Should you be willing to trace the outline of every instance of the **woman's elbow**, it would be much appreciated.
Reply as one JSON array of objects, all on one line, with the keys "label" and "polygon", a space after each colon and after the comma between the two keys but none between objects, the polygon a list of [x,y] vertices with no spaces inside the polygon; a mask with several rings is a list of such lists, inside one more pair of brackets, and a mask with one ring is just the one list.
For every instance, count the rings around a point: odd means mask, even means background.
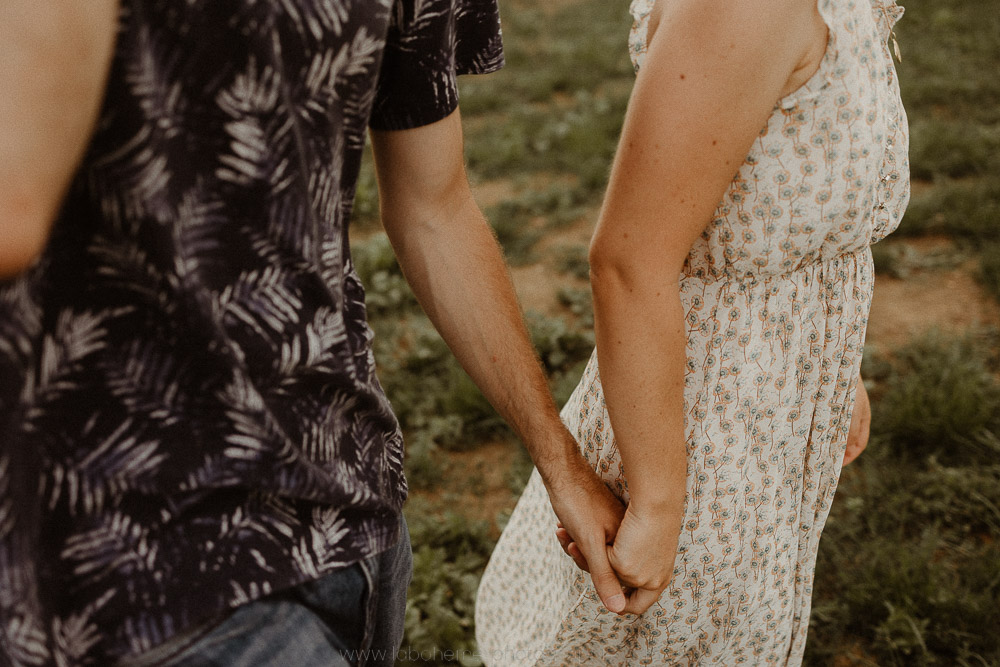
[{"label": "woman's elbow", "polygon": [[613,271],[617,263],[615,255],[609,251],[605,245],[601,244],[596,236],[591,241],[588,252],[588,257],[589,275],[591,282],[602,279],[611,271]]},{"label": "woman's elbow", "polygon": [[673,286],[679,288],[680,267],[668,253],[657,253],[648,248],[640,250],[609,246],[598,242],[592,242],[588,253],[590,282],[594,292],[621,293],[632,294],[649,290],[662,293],[664,287]]}]

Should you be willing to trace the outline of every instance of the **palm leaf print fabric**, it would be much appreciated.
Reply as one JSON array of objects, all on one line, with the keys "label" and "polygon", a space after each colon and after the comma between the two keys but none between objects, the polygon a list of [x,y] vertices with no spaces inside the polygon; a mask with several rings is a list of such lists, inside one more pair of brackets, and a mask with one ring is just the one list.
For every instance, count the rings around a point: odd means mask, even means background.
[{"label": "palm leaf print fabric", "polygon": [[351,265],[346,231],[367,126],[401,129],[438,121],[457,107],[456,74],[488,72],[502,65],[498,10],[493,0],[123,0],[117,45],[99,124],[39,264],[0,290],[0,663],[16,665],[107,665],[116,657],[143,652],[180,631],[243,602],[319,576],[378,552],[395,540],[405,490],[400,430],[375,375],[361,284]]}]

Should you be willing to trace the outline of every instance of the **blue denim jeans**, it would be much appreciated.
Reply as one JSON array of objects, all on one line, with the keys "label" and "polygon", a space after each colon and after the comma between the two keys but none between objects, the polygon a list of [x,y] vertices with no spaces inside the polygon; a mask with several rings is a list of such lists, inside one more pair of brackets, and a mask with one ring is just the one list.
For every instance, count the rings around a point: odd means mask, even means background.
[{"label": "blue denim jeans", "polygon": [[240,606],[222,619],[183,633],[141,656],[120,661],[118,667],[386,667],[393,665],[402,640],[406,593],[412,574],[412,552],[405,520],[401,520],[400,540],[387,551],[321,578]]}]

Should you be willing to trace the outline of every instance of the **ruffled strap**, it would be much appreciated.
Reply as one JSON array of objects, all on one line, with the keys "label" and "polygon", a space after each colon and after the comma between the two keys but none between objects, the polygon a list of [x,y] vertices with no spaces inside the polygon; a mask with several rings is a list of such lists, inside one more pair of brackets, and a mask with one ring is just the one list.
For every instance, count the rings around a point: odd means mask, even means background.
[{"label": "ruffled strap", "polygon": [[804,104],[815,103],[818,97],[831,85],[839,55],[839,24],[834,0],[817,0],[817,9],[828,30],[828,36],[822,59],[816,71],[801,87],[782,98],[776,103],[776,107],[786,110],[790,110]]},{"label": "ruffled strap", "polygon": [[895,0],[872,0],[874,14],[880,37],[883,42],[888,41],[894,26],[904,13],[904,8],[898,5]]},{"label": "ruffled strap", "polygon": [[647,42],[649,18],[655,0],[632,0],[629,7],[629,11],[633,18],[633,23],[628,39],[630,56],[635,70],[638,71],[644,59],[648,46]]}]

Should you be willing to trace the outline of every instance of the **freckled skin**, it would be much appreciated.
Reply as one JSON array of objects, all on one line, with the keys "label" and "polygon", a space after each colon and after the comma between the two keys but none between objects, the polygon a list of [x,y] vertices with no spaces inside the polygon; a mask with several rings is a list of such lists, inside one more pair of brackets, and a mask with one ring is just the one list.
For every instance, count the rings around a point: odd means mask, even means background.
[{"label": "freckled skin", "polygon": [[655,3],[648,25],[646,58],[631,97],[602,212],[590,248],[591,278],[602,385],[630,494],[629,523],[616,539],[612,567],[627,561],[630,610],[644,611],[656,600],[670,578],[672,561],[640,555],[674,553],[683,505],[686,469],[683,403],[685,368],[684,313],[678,290],[664,291],[653,286],[675,285],[690,248],[706,226],[724,192],[794,73],[808,63],[816,36],[810,28],[816,11],[815,0],[675,0]]},{"label": "freckled skin", "polygon": [[[746,358],[757,345],[776,375],[791,370],[783,360],[798,355],[783,346],[780,352],[758,325],[764,304],[793,327],[825,319],[844,336],[819,344],[802,336],[803,355],[820,355],[835,366],[849,355],[860,365],[859,323],[868,299],[850,288],[855,265],[863,288],[865,268],[843,259],[806,269],[831,277],[818,285],[807,273],[785,276],[771,257],[770,231],[747,238],[732,241],[768,256],[764,268],[779,271],[753,286],[715,261],[731,246],[721,237],[727,226],[743,229],[740,206],[713,216],[751,150],[767,159],[749,161],[747,172],[762,173],[759,192],[777,201],[788,172],[762,148],[796,141],[776,131],[757,149],[765,123],[781,127],[786,119],[774,102],[797,88],[818,63],[814,56],[825,38],[816,0],[669,0],[639,0],[636,13],[650,10],[645,38],[640,19],[633,29],[633,63],[643,58],[590,255],[597,351],[565,413],[573,431],[584,435],[608,481],[629,490],[629,506],[611,549],[611,561],[627,588],[629,612],[657,608],[648,616],[623,622],[645,634],[639,646],[595,604],[581,600],[568,617],[566,607],[540,624],[520,610],[514,616],[525,634],[498,633],[508,645],[547,647],[557,626],[559,641],[546,665],[578,666],[585,647],[604,646],[607,665],[631,666],[640,651],[651,664],[678,664],[695,655],[720,664],[735,664],[746,649],[734,634],[753,640],[754,654],[770,664],[800,664],[808,621],[807,600],[819,531],[835,486],[834,447],[808,435],[824,418],[823,433],[843,427],[843,409],[851,390],[845,378],[825,379],[819,360],[811,365],[810,383],[836,383],[836,392],[821,400],[804,393],[790,405],[777,405],[771,388],[787,391],[784,377],[772,385],[768,373],[753,399],[738,388],[738,367],[725,361],[726,383],[700,385],[707,368],[722,370],[720,359]],[[762,464],[752,474],[768,475],[763,452],[784,433],[801,446],[804,464],[790,467],[800,489],[773,506],[787,514],[757,515],[763,531],[751,536],[753,552],[791,555],[781,566],[765,574],[757,556],[753,563],[717,557],[733,553],[746,520],[741,516],[698,524],[708,512],[698,499],[715,492],[759,508],[772,506],[751,487],[728,489],[747,470],[740,460],[722,465],[705,450],[727,417],[698,408],[703,397],[726,413],[736,395],[773,411],[773,440],[754,449]],[[492,585],[496,616],[504,614],[512,595],[510,583],[538,565],[532,556],[543,553],[522,542]],[[519,504],[506,530],[519,537],[547,535],[549,517],[542,494],[536,493],[542,513]],[[764,594],[736,609],[724,591],[746,580],[750,569],[769,577]],[[687,516],[672,515],[671,488],[684,488],[687,470],[699,471]],[[570,590],[533,579],[521,587],[524,599],[543,605]],[[740,337],[722,343],[732,356],[716,355],[717,325],[747,328]],[[686,518],[676,580],[662,601],[658,592],[674,574],[675,532]],[[832,0],[828,4],[867,19],[868,3]],[[840,118],[831,93],[813,118]],[[828,299],[842,299],[845,313],[830,317]],[[686,376],[693,380],[696,403],[685,405]],[[870,58],[885,45],[874,42],[855,56]],[[723,440],[738,451],[745,443],[735,434]],[[795,541],[808,529],[809,548],[799,549]],[[774,238],[796,233],[776,224]],[[657,161],[652,145],[657,144],[668,159]],[[836,225],[851,234],[855,221]],[[844,38],[867,38],[844,28]],[[725,303],[728,314],[706,306]],[[679,72],[694,73],[690,82],[680,80]],[[794,373],[796,381],[806,376],[805,366]],[[768,537],[782,525],[782,539]],[[683,262],[691,261],[680,280]]]}]

